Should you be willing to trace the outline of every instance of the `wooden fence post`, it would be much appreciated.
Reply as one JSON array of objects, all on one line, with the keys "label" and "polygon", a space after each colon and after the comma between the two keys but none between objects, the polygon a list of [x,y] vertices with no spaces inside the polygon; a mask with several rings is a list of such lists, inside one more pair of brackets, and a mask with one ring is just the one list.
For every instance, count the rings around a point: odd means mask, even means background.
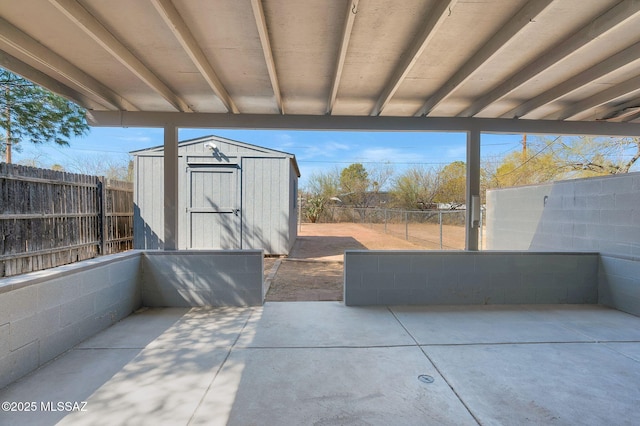
[{"label": "wooden fence post", "polygon": [[104,175],[100,177],[98,177],[98,191],[99,213],[99,223],[97,232],[98,232],[97,238],[99,242],[101,256],[106,254],[107,231],[106,210],[106,188]]}]

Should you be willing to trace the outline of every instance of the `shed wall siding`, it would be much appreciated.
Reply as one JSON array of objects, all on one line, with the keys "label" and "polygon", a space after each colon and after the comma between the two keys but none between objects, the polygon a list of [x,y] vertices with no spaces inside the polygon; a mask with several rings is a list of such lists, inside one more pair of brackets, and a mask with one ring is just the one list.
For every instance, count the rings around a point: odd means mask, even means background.
[{"label": "shed wall siding", "polygon": [[136,183],[134,189],[134,198],[135,202],[134,213],[134,249],[164,249],[164,207],[163,203],[164,175],[164,166],[163,157],[153,156],[136,156],[135,167]]},{"label": "shed wall siding", "polygon": [[289,194],[288,158],[248,158],[244,157],[242,162],[243,214],[243,249],[263,248],[266,254],[283,254],[289,251],[288,241],[289,237],[289,203],[287,202]]}]

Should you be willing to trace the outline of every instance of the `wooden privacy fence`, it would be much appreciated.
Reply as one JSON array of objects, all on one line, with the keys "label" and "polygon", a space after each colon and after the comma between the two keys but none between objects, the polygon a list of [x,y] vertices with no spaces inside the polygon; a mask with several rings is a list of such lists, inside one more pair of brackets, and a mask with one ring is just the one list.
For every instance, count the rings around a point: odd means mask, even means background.
[{"label": "wooden privacy fence", "polygon": [[109,180],[99,177],[0,163],[0,277],[41,270],[92,258],[102,254],[109,254],[132,249],[133,243],[133,184],[126,182]]}]

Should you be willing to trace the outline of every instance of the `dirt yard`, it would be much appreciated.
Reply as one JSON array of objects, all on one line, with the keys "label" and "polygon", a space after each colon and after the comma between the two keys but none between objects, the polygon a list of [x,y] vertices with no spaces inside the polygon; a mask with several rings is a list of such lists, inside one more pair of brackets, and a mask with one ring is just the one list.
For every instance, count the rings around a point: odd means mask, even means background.
[{"label": "dirt yard", "polygon": [[[395,249],[413,250],[434,249],[433,245],[425,246],[388,234],[382,233],[360,224],[340,223],[336,224],[303,224],[293,249],[288,258],[265,258],[265,276],[272,282],[266,301],[330,301],[343,300],[343,252],[349,249],[390,250]],[[437,235],[428,237],[439,242],[439,228],[436,227]],[[461,235],[464,246],[464,228]]]}]

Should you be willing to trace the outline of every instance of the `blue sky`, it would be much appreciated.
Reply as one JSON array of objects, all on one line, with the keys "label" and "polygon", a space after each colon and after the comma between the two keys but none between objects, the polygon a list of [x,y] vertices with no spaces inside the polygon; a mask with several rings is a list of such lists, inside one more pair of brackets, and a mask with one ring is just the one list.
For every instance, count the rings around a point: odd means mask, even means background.
[{"label": "blue sky", "polygon": [[[275,131],[206,129],[181,129],[179,135],[181,141],[207,135],[216,135],[295,154],[302,173],[301,186],[305,184],[307,178],[314,173],[345,167],[358,161],[369,168],[382,163],[392,166],[397,174],[414,165],[422,165],[426,167],[445,165],[458,160],[465,161],[466,151],[466,136],[461,133],[403,132],[359,132]],[[14,153],[14,162],[35,158],[45,167],[58,163],[66,167],[75,161],[97,157],[115,162],[128,162],[128,152],[163,144],[163,129],[133,128],[92,128],[87,137],[72,139],[70,147],[62,147],[24,143],[21,153]],[[512,151],[521,149],[522,135],[482,135],[482,157],[502,156]]]}]

